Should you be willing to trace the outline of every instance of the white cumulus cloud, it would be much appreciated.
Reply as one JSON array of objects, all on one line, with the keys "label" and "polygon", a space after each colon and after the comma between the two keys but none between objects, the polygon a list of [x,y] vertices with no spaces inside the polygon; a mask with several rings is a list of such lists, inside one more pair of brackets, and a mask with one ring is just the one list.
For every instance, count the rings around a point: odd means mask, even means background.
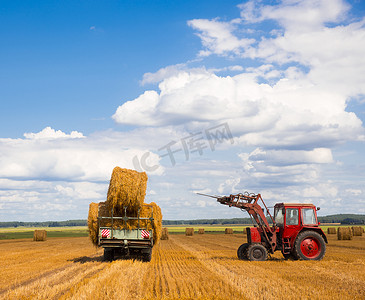
[{"label": "white cumulus cloud", "polygon": [[64,133],[60,130],[55,130],[50,127],[47,127],[37,133],[24,133],[24,137],[28,139],[36,139],[34,140],[41,139],[50,139],[69,138],[84,138],[84,137],[83,133],[77,131],[73,131],[69,134]]}]

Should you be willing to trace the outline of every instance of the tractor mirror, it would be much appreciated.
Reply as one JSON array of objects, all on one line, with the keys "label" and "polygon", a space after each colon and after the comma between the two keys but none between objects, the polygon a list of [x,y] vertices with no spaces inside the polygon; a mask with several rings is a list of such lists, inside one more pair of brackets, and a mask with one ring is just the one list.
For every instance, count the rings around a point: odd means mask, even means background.
[{"label": "tractor mirror", "polygon": [[320,207],[316,207],[318,208],[315,210],[319,211],[320,209]]}]

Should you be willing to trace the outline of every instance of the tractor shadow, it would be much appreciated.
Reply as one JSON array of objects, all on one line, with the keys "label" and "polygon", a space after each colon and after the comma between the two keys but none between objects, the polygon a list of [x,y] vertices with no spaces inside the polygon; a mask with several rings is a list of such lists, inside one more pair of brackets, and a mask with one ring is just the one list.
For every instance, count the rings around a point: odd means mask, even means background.
[{"label": "tractor shadow", "polygon": [[83,263],[92,262],[103,262],[103,255],[97,255],[93,256],[84,256],[78,257],[71,259],[67,260],[76,263],[85,264]]}]

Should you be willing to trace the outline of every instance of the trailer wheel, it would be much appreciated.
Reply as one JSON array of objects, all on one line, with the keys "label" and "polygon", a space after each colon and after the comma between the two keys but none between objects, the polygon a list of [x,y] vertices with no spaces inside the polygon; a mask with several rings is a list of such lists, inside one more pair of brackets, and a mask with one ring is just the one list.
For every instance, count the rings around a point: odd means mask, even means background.
[{"label": "trailer wheel", "polygon": [[142,262],[150,262],[152,258],[152,254],[150,251],[149,253],[143,254],[142,260],[144,261]]},{"label": "trailer wheel", "polygon": [[104,248],[104,261],[110,261],[114,260],[114,249],[106,248]]},{"label": "trailer wheel", "polygon": [[255,243],[253,244],[249,244],[247,251],[247,258],[251,261],[264,261],[267,259],[268,255],[267,250],[264,246],[260,244]]},{"label": "trailer wheel", "polygon": [[326,250],[326,245],[324,240],[322,236],[318,233],[314,231],[304,231],[299,234],[295,242],[293,251],[294,257],[298,257],[298,259],[307,260],[320,260],[324,257]]},{"label": "trailer wheel", "polygon": [[240,260],[245,260],[249,259],[247,257],[247,251],[249,244],[247,243],[245,243],[241,245],[240,246],[237,251],[237,255]]}]

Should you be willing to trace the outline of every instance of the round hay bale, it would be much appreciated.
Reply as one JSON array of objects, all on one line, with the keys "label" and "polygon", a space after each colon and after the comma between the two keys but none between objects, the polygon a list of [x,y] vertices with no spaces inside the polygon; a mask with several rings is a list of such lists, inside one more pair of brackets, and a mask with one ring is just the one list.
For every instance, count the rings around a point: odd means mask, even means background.
[{"label": "round hay bale", "polygon": [[233,229],[231,228],[226,228],[225,230],[225,234],[233,234]]},{"label": "round hay bale", "polygon": [[363,226],[362,231],[363,229],[363,233],[365,233],[365,228]]},{"label": "round hay bale", "polygon": [[336,228],[332,227],[329,227],[327,230],[327,234],[336,234]]},{"label": "round hay bale", "polygon": [[161,240],[168,240],[169,238],[168,228],[164,227],[165,228],[162,228]]},{"label": "round hay bale", "polygon": [[147,183],[148,178],[146,172],[138,172],[134,170],[127,169],[123,169],[119,167],[114,167],[111,177],[108,191],[107,196],[107,206],[114,209],[114,214],[120,214],[124,212],[123,207],[128,207],[128,211],[136,212],[140,208],[142,207],[146,193]]},{"label": "round hay bale", "polygon": [[338,227],[337,232],[338,241],[339,240],[351,240],[353,237],[352,231],[350,227]]},{"label": "round hay bale", "polygon": [[[153,219],[152,223],[148,220],[140,220],[140,226],[146,228],[148,229],[146,230],[153,230],[154,244],[155,245],[158,243],[161,238],[162,230],[162,214],[161,209],[156,203],[152,202],[148,204],[143,204],[143,205],[140,211],[140,218],[149,218],[153,215]],[[138,220],[134,220],[134,222],[131,222],[132,228],[133,229],[137,228],[138,226]]]},{"label": "round hay bale", "polygon": [[185,233],[186,236],[193,236],[194,234],[194,228],[186,228]]},{"label": "round hay bale", "polygon": [[34,233],[33,237],[33,241],[46,241],[47,237],[47,231],[45,230],[35,230]]},{"label": "round hay bale", "polygon": [[198,230],[198,234],[204,234],[205,233],[205,229],[203,228],[199,228]]},{"label": "round hay bale", "polygon": [[352,230],[353,236],[362,236],[363,230],[363,228],[359,226],[355,226],[351,228]]},{"label": "round hay bale", "polygon": [[93,203],[93,202],[89,204],[88,222],[89,236],[92,242],[95,246],[98,244],[98,231],[99,233],[98,219],[99,203]]}]

